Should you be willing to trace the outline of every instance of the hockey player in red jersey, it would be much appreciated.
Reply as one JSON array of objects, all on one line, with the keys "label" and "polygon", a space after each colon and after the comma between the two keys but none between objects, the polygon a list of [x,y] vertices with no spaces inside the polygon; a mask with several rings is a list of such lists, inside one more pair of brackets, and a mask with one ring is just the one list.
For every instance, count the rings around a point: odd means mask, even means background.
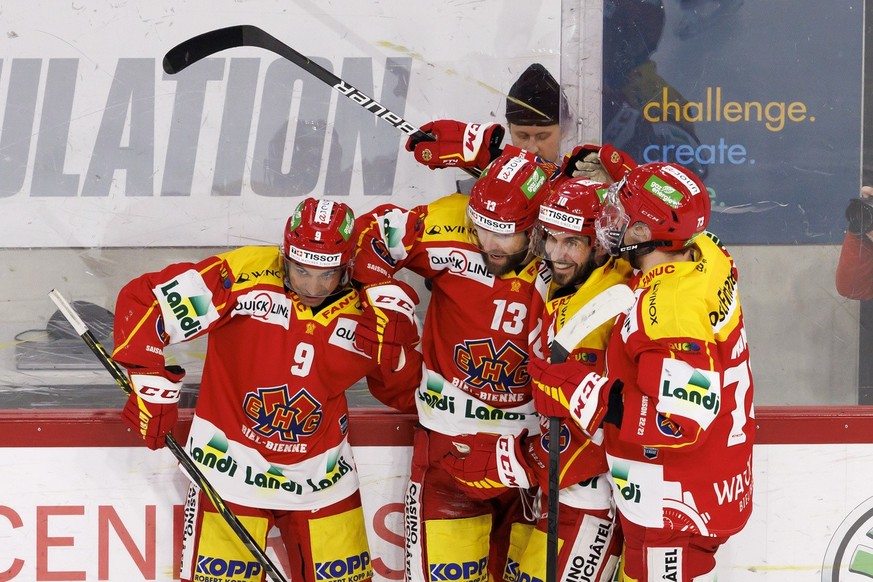
[{"label": "hockey player in red jersey", "polygon": [[[532,528],[528,475],[515,462],[516,437],[538,427],[526,369],[530,306],[534,294],[545,294],[549,279],[548,270],[529,253],[529,238],[540,204],[549,191],[548,177],[555,169],[541,165],[527,152],[516,150],[499,156],[475,185],[470,196],[455,194],[410,210],[385,205],[358,220],[366,222],[355,263],[355,278],[365,285],[389,281],[399,269],[406,268],[430,280],[433,286],[421,340],[427,374],[415,395],[420,425],[415,434],[411,478],[405,497],[406,581],[425,581],[451,576],[454,581],[513,580],[514,572],[506,570],[516,564]],[[454,437],[475,434],[502,435],[509,457],[500,475],[493,474],[493,493],[488,500],[473,496],[441,465],[442,457],[466,443]],[[383,327],[389,335],[393,325],[390,313]]]},{"label": "hockey player in red jersey", "polygon": [[[549,357],[551,341],[567,321],[590,300],[604,290],[629,279],[631,268],[623,259],[607,258],[595,248],[595,223],[600,207],[600,196],[606,193],[608,185],[583,179],[570,179],[562,182],[541,206],[532,237],[532,251],[551,267],[552,277],[547,301],[536,295],[531,304],[531,365]],[[572,421],[566,420],[561,425],[560,456],[560,502],[558,532],[560,543],[556,572],[559,580],[585,579],[593,581],[610,581],[617,565],[622,539],[616,532],[611,489],[601,432],[594,443]],[[497,474],[498,457],[494,445],[480,436],[468,443],[469,453],[449,452],[443,463],[484,494],[488,491],[481,476]],[[540,428],[521,440],[519,463],[543,492],[541,507],[545,508],[548,488],[548,418],[540,417]],[[517,566],[517,580],[546,580],[548,516],[543,512]],[[603,373],[606,347],[612,325],[611,320],[587,336],[570,354],[569,358],[591,371]]]},{"label": "hockey player in red jersey", "polygon": [[[286,224],[282,248],[246,246],[193,263],[178,263],[131,280],[119,293],[116,310],[114,359],[128,369],[134,389],[122,413],[126,423],[142,435],[149,449],[161,448],[175,423],[183,370],[165,364],[164,347],[210,334],[202,381],[185,450],[262,547],[273,525],[281,532],[293,580],[370,580],[372,575],[357,475],[348,436],[348,410],[344,391],[365,375],[373,393],[387,404],[403,409],[411,404],[410,394],[421,378],[421,355],[408,346],[395,346],[404,353],[400,367],[380,364],[354,347],[355,333],[376,322],[362,315],[360,296],[349,284],[353,242],[354,215],[344,203],[306,198],[296,208]],[[222,564],[244,565],[233,580],[262,581],[262,570],[195,484],[190,485],[186,503],[181,578],[186,581],[212,579]],[[406,328],[416,329],[410,310]],[[334,564],[344,564],[343,575],[337,575]]]},{"label": "hockey player in red jersey", "polygon": [[[564,182],[541,208],[533,239],[535,253],[546,260],[552,271],[552,284],[546,305],[534,306],[534,315],[540,314],[542,321],[531,348],[532,356],[529,367],[549,359],[551,341],[567,320],[583,308],[592,298],[613,285],[625,283],[630,277],[631,267],[624,259],[605,257],[597,244],[594,226],[600,210],[600,200],[609,185],[578,178]],[[613,507],[612,494],[601,433],[591,440],[572,421],[566,420],[561,425],[561,450],[558,536],[560,541],[557,568],[558,580],[587,579],[593,581],[611,582],[621,548],[621,537]],[[603,373],[605,368],[605,351],[614,322],[609,321],[587,336],[570,353],[568,359],[593,372]],[[540,519],[520,565],[520,571],[545,580],[547,519],[544,514]],[[539,484],[544,494],[542,506],[546,507],[548,487],[548,418],[543,416],[540,420],[541,431],[531,444]]]},{"label": "hockey player in red jersey", "polygon": [[654,163],[637,167],[608,190],[597,226],[598,239],[614,255],[626,255],[635,269],[631,285],[638,299],[628,315],[619,316],[607,349],[607,375],[593,373],[574,362],[544,366],[531,366],[537,409],[544,414],[571,418],[588,434],[593,434],[605,418],[605,445],[625,542],[621,579],[635,581],[674,580],[715,581],[715,552],[727,539],[745,526],[752,508],[753,381],[737,285],[737,270],[730,256],[711,235],[704,233],[709,217],[709,195],[699,177],[676,164]]}]

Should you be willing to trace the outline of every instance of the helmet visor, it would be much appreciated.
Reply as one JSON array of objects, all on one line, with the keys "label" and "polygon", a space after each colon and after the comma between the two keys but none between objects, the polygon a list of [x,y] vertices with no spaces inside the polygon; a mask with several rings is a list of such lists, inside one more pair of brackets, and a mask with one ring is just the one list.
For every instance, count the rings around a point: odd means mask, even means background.
[{"label": "helmet visor", "polygon": [[317,267],[305,264],[284,255],[285,276],[288,287],[297,294],[303,303],[310,306],[318,304],[326,298],[345,289],[349,282],[349,263],[343,264],[336,267]]},{"label": "helmet visor", "polygon": [[629,224],[629,218],[619,198],[619,192],[625,183],[625,178],[613,184],[609,187],[601,205],[600,215],[596,222],[595,227],[598,242],[612,256],[618,256],[623,243],[624,235]]},{"label": "helmet visor", "polygon": [[533,230],[531,241],[531,251],[537,256],[556,264],[569,265],[580,265],[587,262],[591,251],[591,241],[589,237],[578,233],[574,233],[555,228],[551,228],[539,222]]}]

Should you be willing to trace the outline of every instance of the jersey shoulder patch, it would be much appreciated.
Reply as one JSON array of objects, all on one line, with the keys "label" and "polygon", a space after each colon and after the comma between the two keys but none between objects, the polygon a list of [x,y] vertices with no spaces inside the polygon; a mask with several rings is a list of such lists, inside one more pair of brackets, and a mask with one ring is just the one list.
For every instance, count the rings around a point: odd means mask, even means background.
[{"label": "jersey shoulder patch", "polygon": [[466,222],[466,208],[469,197],[461,194],[454,194],[442,198],[428,205],[423,227],[422,241],[468,241]]},{"label": "jersey shoulder patch", "polygon": [[226,262],[231,271],[230,275],[233,283],[233,290],[237,291],[261,284],[283,287],[284,271],[281,255],[278,247],[247,246],[233,250],[217,256]]}]

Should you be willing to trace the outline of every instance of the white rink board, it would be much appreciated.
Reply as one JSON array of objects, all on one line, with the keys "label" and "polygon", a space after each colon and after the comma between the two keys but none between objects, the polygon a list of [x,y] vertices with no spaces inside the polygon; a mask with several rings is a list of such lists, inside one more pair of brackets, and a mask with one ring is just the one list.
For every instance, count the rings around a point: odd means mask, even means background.
[{"label": "white rink board", "polygon": [[[112,581],[173,580],[173,505],[182,505],[185,480],[167,451],[155,453],[143,448],[0,448],[0,465],[6,468],[0,489],[0,581],[58,580],[58,572],[70,572],[70,579],[97,580],[101,566]],[[727,544],[719,554],[719,582],[763,581],[784,582],[822,580],[822,564],[832,538],[846,518],[858,505],[873,506],[873,445],[760,445],[755,448],[755,496],[753,517],[746,529]],[[409,447],[365,447],[355,447],[377,581],[397,580],[402,563],[402,496],[411,451]],[[135,564],[153,555],[155,577],[144,577]],[[846,561],[865,544],[857,535],[847,542]],[[868,576],[853,574],[844,568],[834,580],[869,580]],[[154,544],[146,543],[148,530],[154,534]],[[21,568],[10,578],[9,568]],[[146,524],[151,511],[155,520]]]}]

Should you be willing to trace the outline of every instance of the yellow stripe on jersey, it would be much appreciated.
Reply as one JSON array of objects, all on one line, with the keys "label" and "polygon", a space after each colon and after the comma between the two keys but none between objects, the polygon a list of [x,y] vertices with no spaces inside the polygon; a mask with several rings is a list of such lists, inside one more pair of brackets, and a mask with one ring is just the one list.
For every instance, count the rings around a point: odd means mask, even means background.
[{"label": "yellow stripe on jersey", "polygon": [[279,248],[275,247],[246,246],[216,256],[220,259],[227,262],[233,276],[233,283],[232,290],[237,291],[245,289],[261,284],[273,285],[284,289],[284,266]]},{"label": "yellow stripe on jersey", "polygon": [[699,237],[695,242],[697,252],[693,261],[662,264],[655,267],[641,277],[638,287],[646,289],[640,310],[642,323],[646,336],[653,340],[675,337],[688,337],[708,340],[719,334],[727,335],[738,324],[740,308],[735,281],[729,258],[709,237]]},{"label": "yellow stripe on jersey", "polygon": [[427,206],[427,214],[424,220],[421,239],[424,242],[450,242],[454,241],[469,242],[466,230],[466,210],[469,196],[458,194],[453,194],[434,201]]}]

